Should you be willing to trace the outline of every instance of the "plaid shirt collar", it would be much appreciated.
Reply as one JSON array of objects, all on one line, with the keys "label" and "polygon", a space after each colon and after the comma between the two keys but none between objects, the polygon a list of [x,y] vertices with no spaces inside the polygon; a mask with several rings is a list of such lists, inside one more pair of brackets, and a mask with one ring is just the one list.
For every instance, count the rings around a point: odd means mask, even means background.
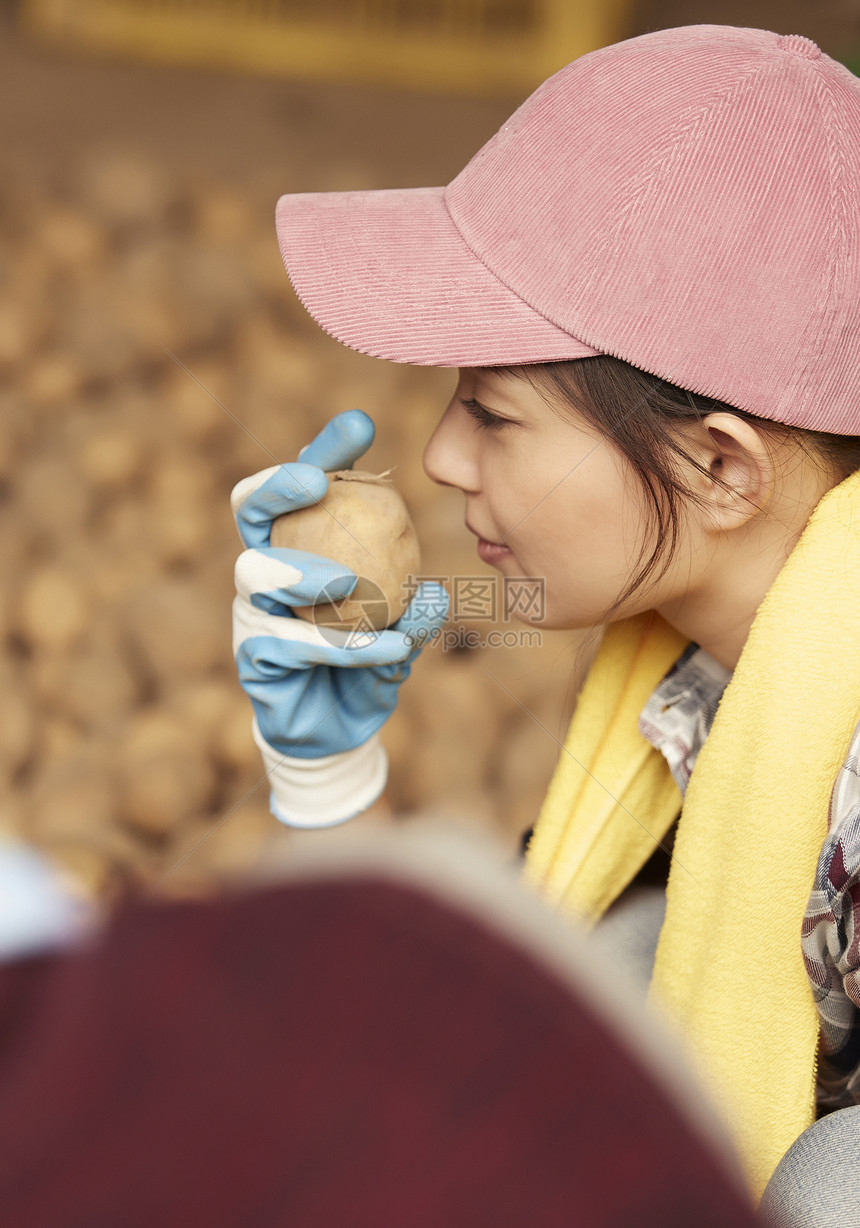
[{"label": "plaid shirt collar", "polygon": [[696,644],[690,644],[649,698],[639,718],[639,730],[652,745],[663,753],[671,772],[683,795],[685,791],[699,752],[709,733],[722,695],[732,673]]}]

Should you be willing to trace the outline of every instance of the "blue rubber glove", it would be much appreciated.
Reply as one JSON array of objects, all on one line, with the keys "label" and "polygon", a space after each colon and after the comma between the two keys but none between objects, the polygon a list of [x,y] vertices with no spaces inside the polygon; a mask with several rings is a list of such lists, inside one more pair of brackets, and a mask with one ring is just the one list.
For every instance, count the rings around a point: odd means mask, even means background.
[{"label": "blue rubber glove", "polygon": [[299,462],[275,466],[237,484],[230,498],[245,551],[237,560],[233,642],[240,682],[250,697],[255,715],[254,733],[272,784],[271,804],[276,817],[296,826],[319,826],[339,822],[366,808],[384,788],[388,764],[376,734],[396,705],[398,689],[425,643],[440,629],[448,613],[448,596],[441,584],[420,584],[404,614],[389,630],[359,634],[318,627],[295,616],[292,607],[314,605],[323,590],[328,601],[349,595],[357,581],[354,572],[333,561],[300,551],[270,547],[271,521],[280,515],[313,504],[325,495],[329,482],[323,471],[348,468],[371,446],[375,431],[373,421],[359,409],[337,415],[300,454]]}]

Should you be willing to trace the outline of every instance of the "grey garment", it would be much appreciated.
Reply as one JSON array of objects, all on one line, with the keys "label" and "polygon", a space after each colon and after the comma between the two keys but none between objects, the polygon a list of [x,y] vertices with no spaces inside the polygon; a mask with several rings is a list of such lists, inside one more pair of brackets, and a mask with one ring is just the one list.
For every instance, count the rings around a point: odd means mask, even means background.
[{"label": "grey garment", "polygon": [[665,890],[658,887],[634,887],[629,890],[605,913],[592,932],[592,939],[601,951],[613,973],[645,993],[650,982],[659,935],[663,924],[666,904]]},{"label": "grey garment", "polygon": [[765,1190],[759,1212],[762,1222],[772,1228],[842,1228],[846,1225],[860,1224],[860,1105],[854,1105],[824,1116],[801,1134],[780,1161]]}]

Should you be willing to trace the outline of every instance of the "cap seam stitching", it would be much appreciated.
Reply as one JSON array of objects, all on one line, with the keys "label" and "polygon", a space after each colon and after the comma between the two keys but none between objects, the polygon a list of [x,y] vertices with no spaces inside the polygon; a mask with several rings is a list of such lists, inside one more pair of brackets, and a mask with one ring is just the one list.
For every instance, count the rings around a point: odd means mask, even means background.
[{"label": "cap seam stitching", "polygon": [[469,253],[496,281],[521,302],[532,312],[548,323],[574,340],[579,340],[586,344],[585,339],[581,338],[553,320],[531,303],[477,253],[454,217],[449,206],[447,196],[447,185],[443,190],[442,201],[451,224],[463,244]]},{"label": "cap seam stitching", "polygon": [[844,178],[845,162],[844,150],[838,138],[836,123],[836,109],[832,91],[824,80],[821,72],[817,70],[814,86],[821,103],[822,118],[827,145],[829,169],[830,224],[829,235],[832,252],[829,271],[818,302],[807,326],[800,350],[803,362],[797,364],[795,376],[788,385],[786,398],[801,401],[808,395],[812,377],[810,360],[816,348],[826,346],[830,339],[836,315],[836,308],[834,291],[846,239]]},{"label": "cap seam stitching", "polygon": [[[644,172],[639,184],[631,190],[629,200],[617,220],[614,230],[630,222],[640,207],[646,194],[664,172],[683,144],[689,145],[695,133],[707,120],[712,120],[726,109],[733,97],[749,87],[756,78],[772,68],[770,61],[763,61],[744,72],[722,90],[715,93],[709,101],[690,114],[685,126],[678,129],[671,143],[663,152],[659,160],[648,172]],[[593,255],[587,280],[583,280],[583,288],[586,293],[592,289],[599,275],[599,263],[615,237],[615,233],[607,235],[601,247]]]},{"label": "cap seam stitching", "polygon": [[[728,85],[716,91],[706,104],[701,104],[695,111],[691,111],[686,127],[679,130],[671,144],[664,152],[659,161],[640,182],[640,186],[631,192],[631,200],[623,213],[619,214],[617,226],[627,221],[632,209],[632,199],[639,201],[655,178],[661,173],[681,142],[691,130],[715,112],[715,108],[724,109],[733,94],[753,81],[755,77],[774,67],[769,60],[764,60],[741,73]],[[452,223],[461,239],[473,256],[503,285],[533,311],[568,335],[604,353],[618,352],[609,345],[593,340],[592,336],[578,330],[573,331],[537,307],[500,275],[485,258],[477,253],[472,243],[454,217],[448,204],[446,187],[442,198]],[[598,272],[598,262],[615,237],[611,235],[606,237],[601,247],[592,257],[589,274],[580,283],[584,291],[592,288]]]}]

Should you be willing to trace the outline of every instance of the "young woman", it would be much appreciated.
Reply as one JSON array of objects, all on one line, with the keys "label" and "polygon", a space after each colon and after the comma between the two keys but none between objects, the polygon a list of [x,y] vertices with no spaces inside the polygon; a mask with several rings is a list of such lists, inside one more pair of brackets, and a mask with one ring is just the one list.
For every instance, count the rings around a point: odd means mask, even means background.
[{"label": "young woman", "polygon": [[[297,294],[321,326],[346,345],[389,360],[460,368],[458,388],[424,454],[429,476],[465,492],[465,520],[485,560],[507,573],[546,578],[546,627],[606,628],[528,850],[527,877],[557,905],[593,923],[668,834],[682,805],[651,989],[732,1122],[753,1190],[783,1224],[832,1224],[860,1213],[860,1188],[849,1161],[856,1152],[860,1047],[854,905],[860,885],[860,405],[853,382],[860,346],[860,82],[804,37],[710,25],[656,32],[585,56],[545,82],[447,188],[287,196],[277,206],[280,249]],[[416,653],[445,619],[444,594],[422,588],[399,623],[362,648],[332,641],[290,614],[293,607],[350,591],[355,577],[333,562],[269,547],[270,519],[324,495],[327,469],[351,465],[372,442],[372,422],[353,410],[334,419],[293,464],[265,471],[237,486],[233,504],[246,549],[237,566],[235,648],[279,818],[301,827],[341,822],[372,805],[384,789],[386,763],[377,736]]]}]

